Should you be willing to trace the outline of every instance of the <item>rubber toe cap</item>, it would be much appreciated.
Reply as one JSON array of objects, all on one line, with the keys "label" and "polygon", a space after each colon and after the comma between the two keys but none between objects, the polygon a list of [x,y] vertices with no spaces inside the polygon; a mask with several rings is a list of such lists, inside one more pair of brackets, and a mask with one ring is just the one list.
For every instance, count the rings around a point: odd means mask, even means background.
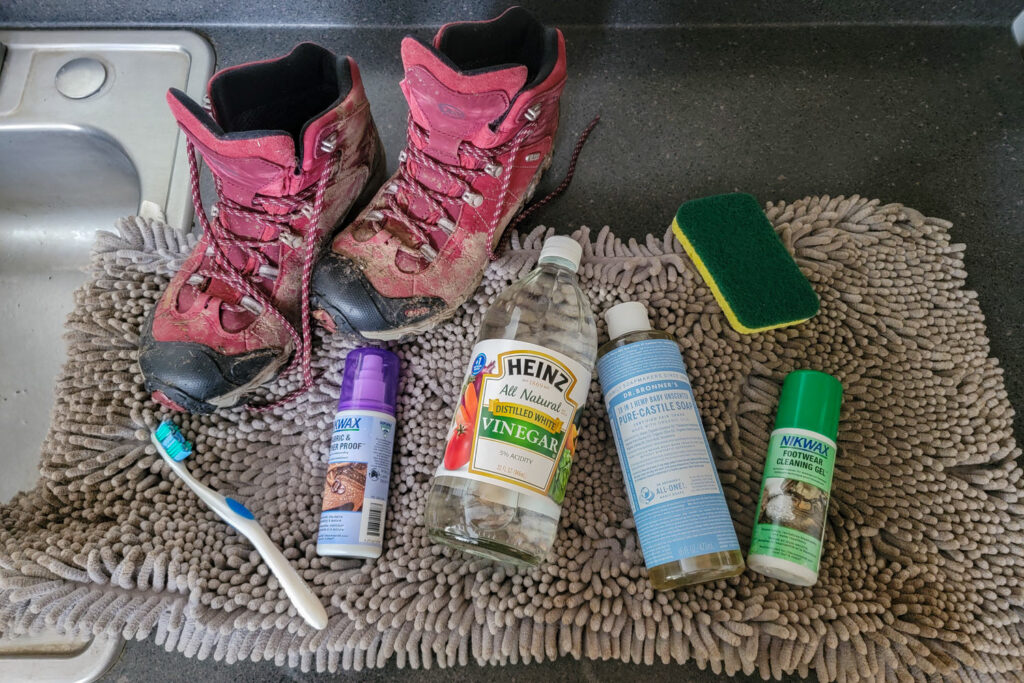
[{"label": "rubber toe cap", "polygon": [[149,340],[140,351],[139,364],[145,377],[147,391],[161,393],[176,404],[194,413],[210,413],[218,407],[227,407],[217,400],[252,383],[273,363],[279,359],[280,351],[273,349],[263,349],[236,356],[223,355],[202,344],[190,342],[164,342]]},{"label": "rubber toe cap", "polygon": [[315,306],[324,310],[331,316],[340,332],[351,334],[397,330],[444,309],[444,302],[438,298],[422,297],[394,298],[382,296],[367,279],[361,270],[345,257],[331,252],[318,262],[312,278],[312,298]]}]

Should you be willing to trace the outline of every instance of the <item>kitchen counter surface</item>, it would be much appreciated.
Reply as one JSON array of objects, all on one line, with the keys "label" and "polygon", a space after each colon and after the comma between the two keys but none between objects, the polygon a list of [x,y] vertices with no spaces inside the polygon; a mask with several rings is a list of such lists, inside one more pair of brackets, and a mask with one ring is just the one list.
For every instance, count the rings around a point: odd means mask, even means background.
[{"label": "kitchen counter surface", "polygon": [[[727,191],[747,191],[762,200],[794,200],[810,194],[858,194],[908,206],[953,221],[953,239],[967,244],[968,287],[978,290],[994,355],[1001,361],[1012,405],[1024,407],[1024,63],[1010,33],[1008,17],[1005,26],[825,24],[716,25],[681,27],[574,27],[566,29],[570,79],[563,98],[563,118],[555,164],[540,191],[555,186],[564,172],[573,139],[595,113],[603,118],[581,156],[575,182],[565,196],[530,220],[567,232],[579,226],[611,226],[619,236],[640,238],[649,232],[662,235],[681,201]],[[356,58],[393,168],[404,137],[406,108],[399,89],[401,36],[411,32],[429,40],[432,29],[330,28],[266,28],[214,26],[199,29],[213,42],[220,67],[279,54],[303,40],[314,40]],[[649,667],[569,659],[526,667],[436,669],[414,673],[415,681],[510,680],[609,680],[645,678],[648,682],[715,679],[692,664]],[[226,664],[185,659],[148,643],[131,643],[105,681],[198,680],[326,680],[265,662]],[[385,680],[412,677],[391,665],[380,672],[341,673],[331,679]],[[1024,433],[1020,418],[1015,429],[1019,443]]]}]

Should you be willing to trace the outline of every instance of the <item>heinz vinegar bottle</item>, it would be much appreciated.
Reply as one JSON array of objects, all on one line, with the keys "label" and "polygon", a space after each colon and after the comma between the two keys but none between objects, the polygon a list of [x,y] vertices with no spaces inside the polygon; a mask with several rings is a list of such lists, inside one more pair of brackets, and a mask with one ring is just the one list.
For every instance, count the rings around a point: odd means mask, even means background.
[{"label": "heinz vinegar bottle", "polygon": [[596,329],[590,303],[576,281],[582,248],[572,238],[556,236],[546,239],[536,268],[497,297],[485,315],[468,366],[442,458],[435,474],[426,507],[425,521],[430,539],[480,556],[529,567],[540,563],[553,545],[574,454],[579,426],[597,353]]}]

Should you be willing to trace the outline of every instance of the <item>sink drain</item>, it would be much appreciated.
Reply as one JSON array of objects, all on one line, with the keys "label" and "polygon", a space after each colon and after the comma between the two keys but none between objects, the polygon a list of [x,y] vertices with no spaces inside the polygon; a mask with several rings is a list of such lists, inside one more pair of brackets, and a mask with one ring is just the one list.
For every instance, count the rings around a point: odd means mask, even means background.
[{"label": "sink drain", "polygon": [[96,93],[103,85],[107,78],[107,70],[103,63],[96,59],[87,57],[73,59],[66,63],[58,70],[55,80],[55,87],[61,94],[70,99],[83,99]]}]

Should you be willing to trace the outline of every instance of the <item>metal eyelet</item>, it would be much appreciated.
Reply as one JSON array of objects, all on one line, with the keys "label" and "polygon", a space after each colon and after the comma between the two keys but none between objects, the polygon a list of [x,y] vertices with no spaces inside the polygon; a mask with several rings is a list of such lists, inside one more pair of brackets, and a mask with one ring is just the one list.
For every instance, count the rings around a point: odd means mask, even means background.
[{"label": "metal eyelet", "polygon": [[398,155],[398,160],[399,164],[403,163],[405,162],[407,158],[407,154],[405,150],[402,150]]},{"label": "metal eyelet", "polygon": [[303,237],[296,233],[286,230],[282,230],[277,239],[293,249],[297,249],[303,245]]},{"label": "metal eyelet", "polygon": [[334,152],[337,146],[337,132],[333,131],[322,140],[319,147],[320,151],[326,154]]},{"label": "metal eyelet", "polygon": [[500,163],[492,162],[487,164],[484,168],[485,173],[486,173],[492,177],[496,178],[500,177],[503,172],[503,167]]},{"label": "metal eyelet", "polygon": [[368,212],[365,216],[365,220],[372,222],[378,222],[384,219],[384,215],[379,211],[373,210]]},{"label": "metal eyelet", "polygon": [[540,114],[542,109],[541,103],[535,103],[526,110],[524,117],[527,121],[536,121]]},{"label": "metal eyelet", "polygon": [[203,286],[206,282],[206,278],[202,276],[197,274],[193,274],[188,278],[187,283],[192,286],[198,288]]},{"label": "metal eyelet", "polygon": [[259,266],[258,272],[259,276],[266,279],[276,280],[279,274],[279,268],[266,264]]},{"label": "metal eyelet", "polygon": [[389,183],[385,188],[385,192],[389,194],[396,194],[398,191],[398,185],[395,183]]},{"label": "metal eyelet", "polygon": [[461,200],[472,207],[476,208],[482,205],[483,201],[483,195],[468,190],[462,195]]},{"label": "metal eyelet", "polygon": [[220,214],[219,206],[215,204],[210,207],[209,213],[209,217],[214,218],[218,218]]},{"label": "metal eyelet", "polygon": [[313,208],[310,204],[306,204],[300,209],[300,213],[307,219],[312,219],[313,215]]},{"label": "metal eyelet", "polygon": [[419,251],[424,258],[432,263],[437,257],[439,253],[428,243],[424,243],[419,247]]},{"label": "metal eyelet", "polygon": [[246,295],[241,298],[240,304],[242,307],[258,316],[263,313],[263,306],[251,296]]},{"label": "metal eyelet", "polygon": [[445,217],[441,217],[437,222],[437,226],[443,230],[447,235],[451,235],[456,229],[456,224],[452,221]]}]

